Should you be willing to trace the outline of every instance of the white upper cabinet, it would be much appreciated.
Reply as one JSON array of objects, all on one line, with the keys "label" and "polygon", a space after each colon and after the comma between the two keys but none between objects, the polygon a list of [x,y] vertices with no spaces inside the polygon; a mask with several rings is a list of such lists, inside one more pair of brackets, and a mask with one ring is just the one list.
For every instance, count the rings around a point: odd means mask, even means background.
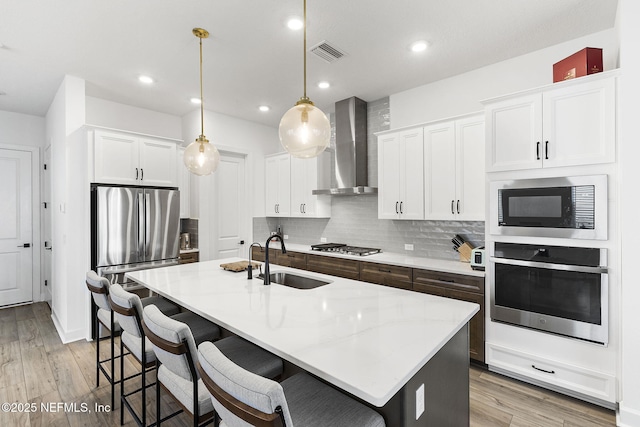
[{"label": "white upper cabinet", "polygon": [[378,218],[383,219],[424,219],[423,136],[423,128],[417,128],[378,135],[378,179],[379,183],[378,196]]},{"label": "white upper cabinet", "polygon": [[433,124],[424,128],[424,151],[425,219],[440,220],[484,220],[484,188],[485,184],[484,167],[485,148],[484,119],[483,115],[478,115],[461,119]]},{"label": "white upper cabinet", "polygon": [[325,152],[314,158],[302,159],[291,156],[291,216],[296,217],[327,218],[331,217],[331,201],[330,196],[317,196],[312,194],[313,190],[329,188],[331,183],[329,174],[330,168],[330,153]]},{"label": "white upper cabinet", "polygon": [[616,78],[611,76],[595,75],[557,84],[556,88],[550,86],[538,91],[530,91],[525,95],[516,95],[498,100],[486,102],[487,141],[490,145],[487,155],[488,172],[608,163],[615,161],[615,116],[616,106],[615,93]]},{"label": "white upper cabinet", "polygon": [[191,174],[185,165],[183,159],[185,147],[177,147],[176,165],[178,181],[178,188],[180,192],[180,218],[189,218],[191,213],[190,206],[190,176]]},{"label": "white upper cabinet", "polygon": [[94,182],[99,183],[131,185],[141,185],[171,187],[177,187],[177,173],[175,165],[176,151],[176,143],[157,139],[148,138],[130,134],[95,130],[94,135]]},{"label": "white upper cabinet", "polygon": [[289,154],[279,154],[272,156],[268,156],[265,161],[266,180],[265,185],[265,208],[266,216],[274,217],[286,217],[290,216],[291,175],[290,176],[291,166],[291,159]]}]

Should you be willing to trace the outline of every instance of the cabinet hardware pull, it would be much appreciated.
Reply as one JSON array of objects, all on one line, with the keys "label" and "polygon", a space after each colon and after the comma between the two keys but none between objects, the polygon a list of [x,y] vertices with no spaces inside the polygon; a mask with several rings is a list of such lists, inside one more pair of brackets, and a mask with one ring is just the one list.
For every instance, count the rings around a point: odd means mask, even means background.
[{"label": "cabinet hardware pull", "polygon": [[380,273],[381,272],[385,272],[389,273],[392,271],[389,269],[379,268]]},{"label": "cabinet hardware pull", "polygon": [[403,205],[403,203],[401,200],[400,205],[400,214],[403,214],[403,207],[402,209]]},{"label": "cabinet hardware pull", "polygon": [[134,179],[138,180],[139,174],[138,168],[135,168],[136,174],[136,178]]},{"label": "cabinet hardware pull", "polygon": [[551,370],[547,370],[539,368],[532,364],[531,367],[537,370],[542,372],[551,374],[555,374],[555,371]]},{"label": "cabinet hardware pull", "polygon": [[540,142],[539,140],[536,144],[536,160],[540,160]]},{"label": "cabinet hardware pull", "polygon": [[455,214],[454,207],[454,200],[452,200],[451,203],[451,213],[454,214]]},{"label": "cabinet hardware pull", "polygon": [[306,203],[304,203],[303,206],[303,213],[307,214],[306,213]]},{"label": "cabinet hardware pull", "polygon": [[143,178],[143,168],[141,168],[140,171],[140,179],[142,182]]},{"label": "cabinet hardware pull", "polygon": [[450,283],[455,283],[455,280],[451,279],[438,278],[438,281]]},{"label": "cabinet hardware pull", "polygon": [[548,149],[549,141],[545,141],[545,159],[547,160],[549,159],[548,154]]},{"label": "cabinet hardware pull", "polygon": [[396,214],[398,214],[399,213],[398,208],[398,203],[400,202],[396,201],[396,207],[395,211],[396,209]]},{"label": "cabinet hardware pull", "polygon": [[303,208],[303,204],[300,204],[299,209],[300,213],[304,213]]},{"label": "cabinet hardware pull", "polygon": [[457,214],[460,214],[460,200],[457,200]]}]

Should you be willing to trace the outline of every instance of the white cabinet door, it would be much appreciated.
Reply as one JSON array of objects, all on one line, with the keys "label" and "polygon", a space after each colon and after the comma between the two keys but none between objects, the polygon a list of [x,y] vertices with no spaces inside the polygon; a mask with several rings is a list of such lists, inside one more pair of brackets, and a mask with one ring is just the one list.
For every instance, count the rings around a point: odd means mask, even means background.
[{"label": "white cabinet door", "polygon": [[265,191],[265,208],[266,216],[272,216],[283,217],[290,216],[291,178],[290,179],[291,167],[290,154],[279,154],[281,155],[270,156],[266,158],[265,163],[266,174]]},{"label": "white cabinet door", "polygon": [[317,162],[313,159],[303,159],[291,157],[291,216],[296,217],[304,217],[307,211],[311,217],[315,214],[315,206],[314,199],[311,195],[312,187],[315,183],[313,178],[317,173]]},{"label": "white cabinet door", "polygon": [[455,126],[453,121],[428,126],[424,128],[424,142],[425,147],[424,154],[425,176],[425,218],[436,220],[450,220],[454,218],[456,205],[456,145]]},{"label": "white cabinet door", "polygon": [[169,187],[177,187],[177,181],[175,164],[176,154],[176,144],[172,142],[143,138],[139,139],[140,173],[139,183],[143,185]]},{"label": "white cabinet door", "polygon": [[139,164],[139,158],[138,141],[136,137],[130,135],[100,131],[96,130],[94,136],[95,145],[94,146],[94,181],[100,183],[104,183],[130,185],[137,185],[139,182],[140,171]]},{"label": "white cabinet door", "polygon": [[417,128],[390,134],[381,135],[378,140],[378,179],[379,183],[378,196],[378,218],[383,219],[423,219],[424,215],[423,158],[423,128]]},{"label": "white cabinet door", "polygon": [[424,154],[425,176],[425,219],[442,220],[484,220],[485,173],[484,162],[484,116],[478,115],[457,120],[435,124],[424,128],[425,150]]},{"label": "white cabinet door", "polygon": [[185,148],[183,147],[177,147],[176,168],[178,180],[178,186],[180,193],[180,218],[190,218],[190,176],[191,174],[185,165],[183,159]]},{"label": "white cabinet door", "polygon": [[486,106],[486,121],[487,125],[486,136],[491,145],[488,155],[487,168],[489,172],[510,170],[533,169],[542,167],[542,98],[540,94],[526,96],[507,100]]},{"label": "white cabinet door", "polygon": [[485,155],[485,123],[484,116],[478,116],[456,121],[456,219],[462,220],[485,221],[485,164],[482,160]]},{"label": "white cabinet door", "polygon": [[544,152],[543,163],[544,167],[551,167],[606,163],[615,161],[615,80],[610,78],[549,91],[543,93],[543,134]]}]

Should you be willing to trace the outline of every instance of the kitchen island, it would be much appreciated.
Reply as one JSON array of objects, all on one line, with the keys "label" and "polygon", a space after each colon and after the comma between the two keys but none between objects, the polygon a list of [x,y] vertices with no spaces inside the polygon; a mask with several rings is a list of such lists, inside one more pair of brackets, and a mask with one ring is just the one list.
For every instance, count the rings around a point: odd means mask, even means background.
[{"label": "kitchen island", "polygon": [[467,323],[479,308],[475,304],[335,277],[276,266],[271,271],[285,271],[332,282],[327,285],[312,289],[297,289],[277,284],[266,286],[258,279],[247,279],[246,272],[235,273],[223,270],[220,265],[242,259],[231,258],[128,273],[128,277],[228,330],[262,347],[374,407],[384,415],[388,426],[468,425],[469,403],[468,372],[468,336]]}]

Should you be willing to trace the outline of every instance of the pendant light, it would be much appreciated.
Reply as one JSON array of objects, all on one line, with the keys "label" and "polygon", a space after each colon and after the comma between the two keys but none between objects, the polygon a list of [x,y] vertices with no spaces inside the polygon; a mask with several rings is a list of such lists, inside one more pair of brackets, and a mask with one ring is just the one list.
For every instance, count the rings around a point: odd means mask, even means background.
[{"label": "pendant light", "polygon": [[215,146],[209,142],[204,135],[203,95],[202,82],[202,39],[209,36],[208,31],[200,28],[194,28],[192,31],[194,35],[200,39],[200,94],[201,132],[197,139],[188,146],[185,150],[183,160],[185,165],[190,172],[196,175],[204,176],[210,174],[216,170],[219,163],[220,157],[219,153]]},{"label": "pendant light", "polygon": [[314,106],[313,102],[307,97],[306,88],[307,84],[306,59],[306,31],[307,27],[306,22],[306,0],[304,0],[304,43],[303,47],[304,57],[304,94],[296,104],[289,110],[285,113],[280,122],[279,129],[279,135],[282,146],[293,156],[300,158],[309,158],[316,157],[328,147],[330,142],[331,128],[330,123],[326,116],[321,110]]}]

